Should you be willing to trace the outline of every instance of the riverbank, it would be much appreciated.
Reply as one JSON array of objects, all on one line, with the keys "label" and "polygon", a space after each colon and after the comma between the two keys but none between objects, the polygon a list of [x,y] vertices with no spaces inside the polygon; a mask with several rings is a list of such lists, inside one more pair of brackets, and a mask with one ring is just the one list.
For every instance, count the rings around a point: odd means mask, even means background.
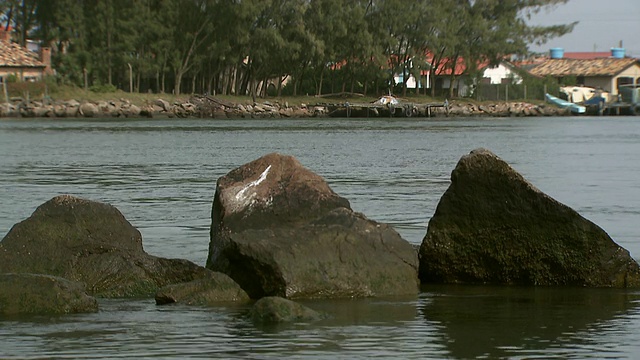
[{"label": "riverbank", "polygon": [[[83,99],[55,100],[48,98],[40,100],[16,99],[8,103],[0,105],[0,117],[15,118],[91,118],[95,117],[136,118],[211,118],[215,119],[254,118],[299,118],[328,117],[328,106],[343,103],[348,100],[318,98],[294,99],[290,102],[285,99],[262,100],[255,103],[245,99],[230,99],[212,96],[194,95],[187,98],[178,98],[168,99],[160,97],[153,99],[134,100],[122,97],[108,100],[87,100]],[[428,113],[431,117],[511,117],[556,116],[571,115],[569,111],[545,104],[521,102],[476,103],[464,100],[452,100],[447,108],[435,108]],[[424,118],[426,113],[417,115]]]}]

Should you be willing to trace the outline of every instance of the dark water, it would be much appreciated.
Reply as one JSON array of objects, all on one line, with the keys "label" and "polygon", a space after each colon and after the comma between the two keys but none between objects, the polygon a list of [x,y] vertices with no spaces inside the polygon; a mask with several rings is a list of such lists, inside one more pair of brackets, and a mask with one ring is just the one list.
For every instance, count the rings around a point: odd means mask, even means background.
[{"label": "dark water", "polygon": [[[603,228],[636,259],[640,257],[640,169],[637,158],[640,153],[640,117],[571,118],[410,120],[181,120],[0,120],[0,238],[12,225],[28,217],[36,207],[57,194],[66,193],[113,204],[142,232],[145,251],[157,256],[185,258],[204,265],[207,255],[211,205],[216,180],[232,169],[273,151],[295,156],[301,163],[326,179],[334,191],[350,200],[353,208],[374,220],[392,224],[405,239],[418,245],[426,232],[426,225],[448,183],[451,171],[460,157],[477,147],[487,147],[509,163],[541,190],[578,211]],[[258,328],[246,320],[246,305],[225,304],[215,308],[157,307],[152,300],[101,300],[101,310],[98,314],[0,319],[0,358],[256,358],[456,358],[640,358],[640,292],[622,290],[427,286],[419,296],[410,298],[315,301],[306,304],[333,315],[323,322]]]}]

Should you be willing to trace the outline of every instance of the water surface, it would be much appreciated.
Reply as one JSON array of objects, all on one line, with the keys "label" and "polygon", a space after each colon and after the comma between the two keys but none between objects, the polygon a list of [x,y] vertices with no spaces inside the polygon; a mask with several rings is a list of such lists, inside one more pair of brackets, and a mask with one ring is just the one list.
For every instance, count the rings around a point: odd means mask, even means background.
[{"label": "water surface", "polygon": [[[542,191],[573,208],[604,229],[636,258],[640,257],[639,229],[640,171],[636,158],[640,151],[640,122],[637,117],[561,118],[359,120],[355,119],[249,120],[23,120],[0,120],[0,236],[4,236],[12,225],[28,217],[38,205],[61,193],[70,194],[115,205],[142,233],[144,249],[152,255],[188,259],[204,266],[208,248],[211,205],[217,179],[236,167],[273,151],[294,156],[305,166],[324,177],[335,192],[350,200],[353,209],[376,221],[392,224],[407,241],[419,245],[426,232],[427,223],[449,182],[450,173],[461,156],[478,147],[486,147],[505,160]],[[256,328],[245,317],[247,305],[229,304],[214,308],[158,307],[150,300],[100,300],[100,313],[57,317],[35,317],[0,320],[0,358],[142,358],[147,357],[284,358],[640,358],[640,293],[621,290],[426,286],[419,296],[409,298],[340,300],[307,302],[309,306],[330,313],[333,317],[319,323]]]}]

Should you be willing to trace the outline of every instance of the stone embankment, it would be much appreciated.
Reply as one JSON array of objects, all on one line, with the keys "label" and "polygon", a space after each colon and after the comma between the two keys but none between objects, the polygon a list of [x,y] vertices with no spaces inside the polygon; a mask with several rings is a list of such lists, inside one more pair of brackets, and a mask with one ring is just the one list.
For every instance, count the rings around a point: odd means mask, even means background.
[{"label": "stone embankment", "polygon": [[[193,96],[187,100],[169,102],[160,98],[138,106],[127,99],[97,101],[91,102],[74,100],[45,102],[21,100],[6,104],[0,104],[0,117],[23,118],[91,118],[95,117],[144,118],[205,118],[224,119],[247,118],[304,118],[328,116],[326,104],[309,104],[291,105],[286,102],[266,101],[252,104],[234,103],[209,96]],[[542,116],[561,116],[570,114],[567,110],[545,105],[539,105],[523,102],[506,102],[482,105],[460,101],[451,101],[448,113],[443,108],[435,109],[431,115],[438,117],[519,117]]]}]

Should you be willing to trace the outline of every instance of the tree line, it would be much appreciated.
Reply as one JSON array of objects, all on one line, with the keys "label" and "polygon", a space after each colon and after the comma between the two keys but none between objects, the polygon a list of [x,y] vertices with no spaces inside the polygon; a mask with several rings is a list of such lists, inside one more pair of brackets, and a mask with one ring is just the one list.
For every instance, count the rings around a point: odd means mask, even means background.
[{"label": "tree line", "polygon": [[[394,74],[403,74],[404,83],[399,85],[404,94],[409,74],[419,78],[422,71],[429,70],[436,74],[449,64],[464,62],[469,72],[473,72],[479,63],[496,64],[508,54],[526,54],[531,43],[541,43],[571,31],[575,24],[560,24],[553,26],[533,26],[526,23],[529,17],[545,8],[568,2],[566,0],[134,0],[0,0],[0,22],[5,29],[13,28],[13,38],[24,46],[28,38],[50,48],[58,82],[97,89],[122,89],[127,91],[226,94],[264,96],[271,92],[280,95],[318,94],[346,91],[378,94],[387,90]],[[452,60],[443,65],[442,59]]]}]

